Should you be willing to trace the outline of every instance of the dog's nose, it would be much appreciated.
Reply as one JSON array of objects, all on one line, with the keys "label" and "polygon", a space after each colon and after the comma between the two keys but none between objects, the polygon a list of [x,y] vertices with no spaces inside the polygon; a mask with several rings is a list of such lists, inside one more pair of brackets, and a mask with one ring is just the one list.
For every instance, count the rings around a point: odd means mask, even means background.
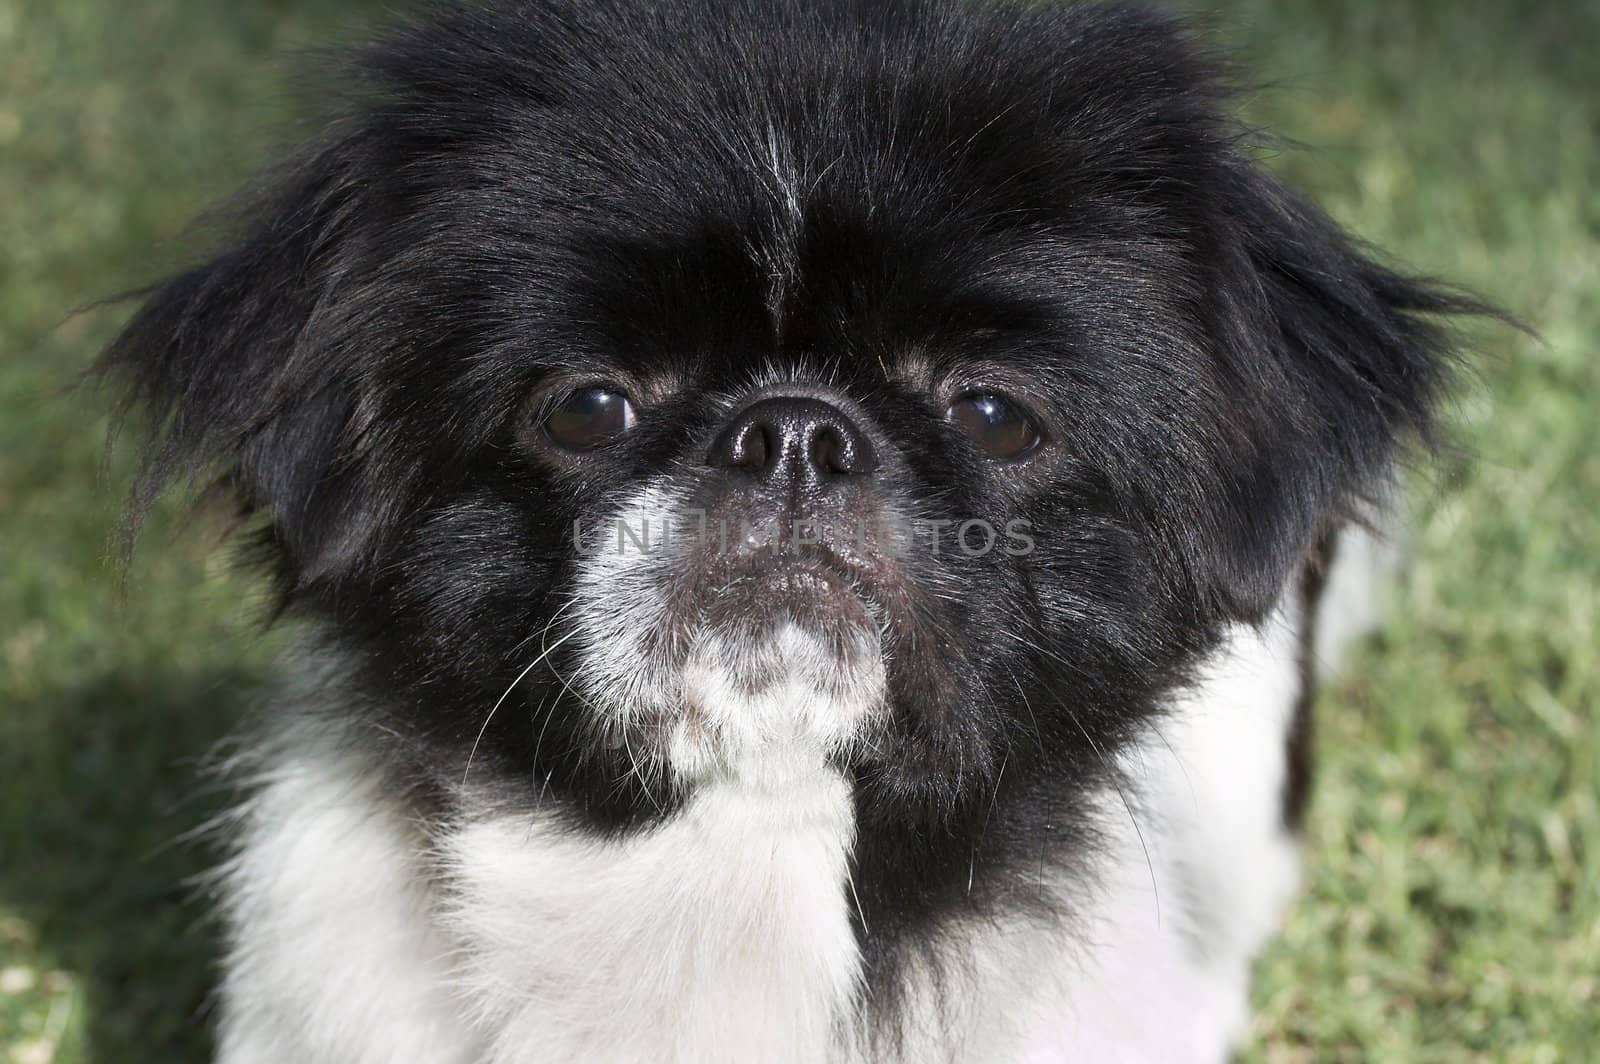
[{"label": "dog's nose", "polygon": [[820,485],[836,478],[868,475],[877,468],[877,457],[869,438],[842,409],[822,399],[798,396],[776,396],[761,399],[743,408],[723,427],[712,443],[706,459],[709,465],[729,470],[744,470],[765,482],[790,477],[802,483]]}]

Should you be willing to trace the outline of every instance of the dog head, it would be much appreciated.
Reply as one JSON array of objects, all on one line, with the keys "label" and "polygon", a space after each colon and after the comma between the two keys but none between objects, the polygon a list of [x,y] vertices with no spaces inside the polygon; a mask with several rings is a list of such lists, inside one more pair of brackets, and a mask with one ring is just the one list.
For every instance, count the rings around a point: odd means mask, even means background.
[{"label": "dog head", "polygon": [[1220,69],[1177,23],[1138,8],[1004,3],[603,2],[447,9],[350,56],[351,90],[319,139],[275,174],[215,256],[155,289],[106,356],[156,422],[136,503],[211,469],[258,515],[287,601],[359,662],[365,707],[426,771],[566,798],[587,816],[646,817],[712,774],[746,774],[780,785],[785,765],[820,760],[855,780],[864,818],[920,836],[971,829],[1005,786],[1092,779],[1229,624],[1263,619],[1318,536],[1384,481],[1401,441],[1427,432],[1447,369],[1446,341],[1427,316],[1469,305],[1380,266],[1253,159]]}]

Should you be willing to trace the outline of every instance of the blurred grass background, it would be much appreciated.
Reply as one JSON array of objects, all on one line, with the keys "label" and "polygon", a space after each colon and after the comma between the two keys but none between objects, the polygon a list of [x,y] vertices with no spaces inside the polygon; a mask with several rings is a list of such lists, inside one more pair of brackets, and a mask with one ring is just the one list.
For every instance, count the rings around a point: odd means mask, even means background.
[{"label": "blurred grass background", "polygon": [[[1250,102],[1251,116],[1308,146],[1273,161],[1355,229],[1415,268],[1464,281],[1525,318],[1543,339],[1480,329],[1481,373],[1456,412],[1464,453],[1414,492],[1414,553],[1386,627],[1319,709],[1320,759],[1305,896],[1260,970],[1250,1061],[1568,1061],[1600,1057],[1600,659],[1600,64],[1600,2],[1223,0],[1188,4],[1273,88]],[[0,0],[0,1043],[0,1058],[14,1063],[203,1061],[214,931],[189,880],[209,859],[202,846],[176,841],[217,809],[221,797],[196,782],[195,768],[264,678],[272,640],[252,630],[249,581],[225,572],[203,534],[178,535],[173,513],[155,522],[120,603],[104,551],[128,468],[121,456],[103,466],[104,404],[68,388],[127,308],[69,316],[74,307],[149,279],[182,257],[184,223],[270,155],[290,106],[288,53],[345,36],[384,13],[364,0]]]}]

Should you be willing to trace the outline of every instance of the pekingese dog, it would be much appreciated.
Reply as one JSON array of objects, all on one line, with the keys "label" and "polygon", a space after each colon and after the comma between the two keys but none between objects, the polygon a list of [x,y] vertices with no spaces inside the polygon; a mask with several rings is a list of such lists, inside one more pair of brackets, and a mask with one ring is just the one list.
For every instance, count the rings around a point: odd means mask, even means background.
[{"label": "pekingese dog", "polygon": [[1292,894],[1309,747],[1306,711],[1318,645],[1350,624],[1320,593],[1374,553],[1367,533],[1407,441],[1426,440],[1453,358],[1443,317],[1480,309],[1466,297],[1388,269],[1256,161],[1222,64],[1175,18],[1146,8],[1001,0],[526,0],[438,7],[350,55],[323,133],[252,192],[244,222],[212,258],[153,288],[104,359],[154,425],[134,511],[172,485],[215,476],[257,522],[257,544],[303,637],[233,773],[248,790],[221,882],[230,932],[218,1043],[227,1064],[590,1061],[1219,1061],[1242,1032],[1251,962]]}]

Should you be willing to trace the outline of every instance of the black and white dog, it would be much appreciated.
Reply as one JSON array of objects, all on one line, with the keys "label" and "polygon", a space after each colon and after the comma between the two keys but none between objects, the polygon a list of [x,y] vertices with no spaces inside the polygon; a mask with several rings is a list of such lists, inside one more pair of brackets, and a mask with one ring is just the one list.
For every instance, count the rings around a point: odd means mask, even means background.
[{"label": "black and white dog", "polygon": [[1257,164],[1222,67],[1172,18],[1142,8],[997,0],[527,0],[437,10],[348,57],[348,88],[319,138],[253,193],[244,223],[211,260],[155,288],[104,360],[155,423],[135,510],[173,484],[216,475],[260,521],[259,544],[305,637],[237,772],[251,790],[223,882],[230,930],[219,1053],[228,1064],[527,1061],[1219,1061],[1242,1030],[1250,964],[1294,890],[1310,664],[1318,655],[1319,589],[1375,541],[1349,531],[1380,502],[1405,441],[1426,438],[1451,362],[1439,316],[1478,310],[1469,300],[1387,270]]}]

